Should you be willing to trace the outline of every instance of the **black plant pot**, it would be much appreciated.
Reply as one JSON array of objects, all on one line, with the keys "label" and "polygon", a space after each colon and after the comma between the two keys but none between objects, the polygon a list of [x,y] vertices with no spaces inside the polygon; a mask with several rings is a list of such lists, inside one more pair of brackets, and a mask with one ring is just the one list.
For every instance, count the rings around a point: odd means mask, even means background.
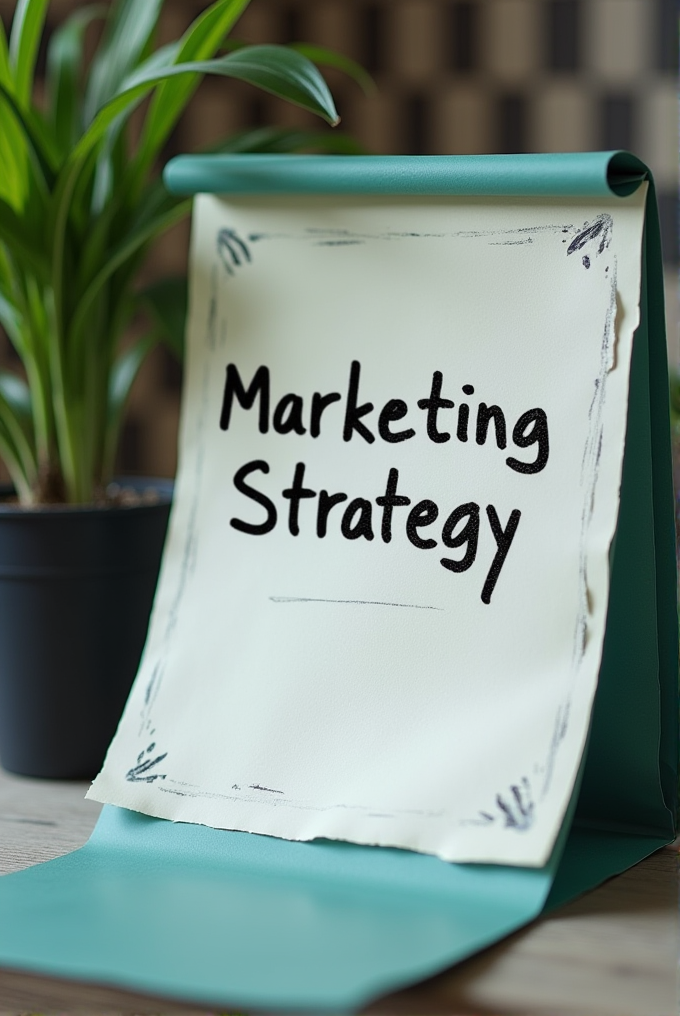
[{"label": "black plant pot", "polygon": [[27,509],[0,503],[0,763],[9,771],[28,776],[67,779],[93,778],[100,768],[124,705],[143,650],[168,520],[172,490],[171,481],[133,479],[123,481],[139,490],[154,487],[161,497],[156,503],[122,507],[52,507]]}]

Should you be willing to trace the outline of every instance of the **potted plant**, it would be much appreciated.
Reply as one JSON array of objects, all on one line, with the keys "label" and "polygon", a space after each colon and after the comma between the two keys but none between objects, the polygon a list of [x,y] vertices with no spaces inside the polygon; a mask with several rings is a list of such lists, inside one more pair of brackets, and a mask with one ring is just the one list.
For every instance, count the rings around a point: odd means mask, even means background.
[{"label": "potted plant", "polygon": [[[33,97],[33,73],[49,0],[18,0],[8,41],[0,23],[0,320],[22,364],[17,372],[0,371],[0,453],[12,477],[17,498],[0,506],[0,760],[7,769],[28,775],[81,778],[96,774],[121,711],[141,654],[169,510],[170,490],[167,483],[121,497],[110,487],[124,407],[139,366],[161,337],[179,347],[181,330],[171,324],[174,288],[160,283],[141,293],[134,280],[153,240],[188,213],[188,202],[165,193],[156,166],[161,149],[205,73],[249,82],[336,124],[337,115],[326,83],[309,56],[360,73],[348,60],[312,47],[236,46],[224,54],[225,40],[249,0],[216,0],[198,16],[180,39],[156,49],[153,39],[164,0],[115,0],[109,7],[79,7],[52,36],[47,51],[46,96],[41,105]],[[258,131],[232,139],[224,150],[283,150],[328,142],[300,132]],[[156,310],[148,333],[126,338],[128,323],[142,306]],[[106,19],[95,55],[85,66],[84,36],[91,21]],[[135,109],[143,115],[136,120],[134,141],[129,120]],[[350,141],[339,139],[335,149],[351,148]]]}]

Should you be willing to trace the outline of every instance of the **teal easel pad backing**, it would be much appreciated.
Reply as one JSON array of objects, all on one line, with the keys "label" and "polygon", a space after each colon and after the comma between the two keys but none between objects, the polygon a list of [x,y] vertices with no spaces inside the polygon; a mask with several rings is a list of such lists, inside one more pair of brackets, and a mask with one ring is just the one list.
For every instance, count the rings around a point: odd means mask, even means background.
[{"label": "teal easel pad backing", "polygon": [[522,196],[592,196],[631,193],[643,178],[650,181],[646,223],[641,320],[634,346],[620,520],[613,557],[610,621],[588,748],[567,817],[549,863],[544,869],[452,864],[411,852],[324,841],[302,843],[164,821],[106,806],[88,844],[72,854],[0,879],[0,963],[12,968],[120,986],[209,1005],[313,1012],[354,1010],[376,996],[442,970],[650,854],[673,838],[677,794],[678,746],[677,623],[674,527],[660,245],[653,183],[644,165],[628,152],[540,156],[430,157],[185,156],[172,161],[164,173],[167,186],[177,192],[427,194]]},{"label": "teal easel pad backing", "polygon": [[539,870],[450,864],[427,856],[333,842],[295,843],[266,837],[177,824],[106,806],[92,840],[78,852],[0,880],[0,956],[4,965],[65,976],[126,985],[157,994],[240,1007],[279,1008],[290,1011],[351,1010],[385,990],[423,978],[499,939],[540,912],[551,886],[555,864]]}]

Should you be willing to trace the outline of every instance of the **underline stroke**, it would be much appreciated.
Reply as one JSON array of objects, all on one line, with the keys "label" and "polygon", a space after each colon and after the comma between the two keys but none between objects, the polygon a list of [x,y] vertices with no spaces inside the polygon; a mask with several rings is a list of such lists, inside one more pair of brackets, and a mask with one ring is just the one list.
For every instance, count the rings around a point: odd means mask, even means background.
[{"label": "underline stroke", "polygon": [[428,605],[420,605],[381,601],[375,601],[348,599],[334,599],[303,597],[281,596],[270,596],[269,600],[275,603],[328,603],[358,605],[374,605],[412,609],[437,610],[443,612],[444,608]]}]

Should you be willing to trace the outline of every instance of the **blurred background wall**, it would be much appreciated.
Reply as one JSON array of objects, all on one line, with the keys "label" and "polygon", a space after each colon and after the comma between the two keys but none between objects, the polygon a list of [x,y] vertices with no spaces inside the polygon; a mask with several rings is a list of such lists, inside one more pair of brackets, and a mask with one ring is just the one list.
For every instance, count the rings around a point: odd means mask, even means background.
[{"label": "blurred background wall", "polygon": [[[354,83],[335,73],[328,75],[344,128],[372,152],[425,154],[560,151],[626,148],[641,156],[652,168],[658,185],[665,255],[670,362],[680,364],[679,318],[677,308],[678,229],[678,28],[676,0],[253,0],[232,36],[247,42],[314,42],[335,48],[361,62],[373,75],[379,89],[367,99]],[[133,393],[120,462],[122,471],[159,475],[173,475],[181,371],[169,355],[158,349],[144,370]],[[318,127],[319,122],[244,85],[206,79],[167,148],[166,157],[201,148],[234,131],[269,123]],[[146,271],[147,277],[185,270],[189,225],[182,225],[157,245]],[[162,32],[175,38],[206,3],[201,0],[167,0]],[[53,0],[50,10],[51,28],[78,4],[72,0]],[[15,4],[10,0],[0,0],[0,14],[8,27]]]}]

